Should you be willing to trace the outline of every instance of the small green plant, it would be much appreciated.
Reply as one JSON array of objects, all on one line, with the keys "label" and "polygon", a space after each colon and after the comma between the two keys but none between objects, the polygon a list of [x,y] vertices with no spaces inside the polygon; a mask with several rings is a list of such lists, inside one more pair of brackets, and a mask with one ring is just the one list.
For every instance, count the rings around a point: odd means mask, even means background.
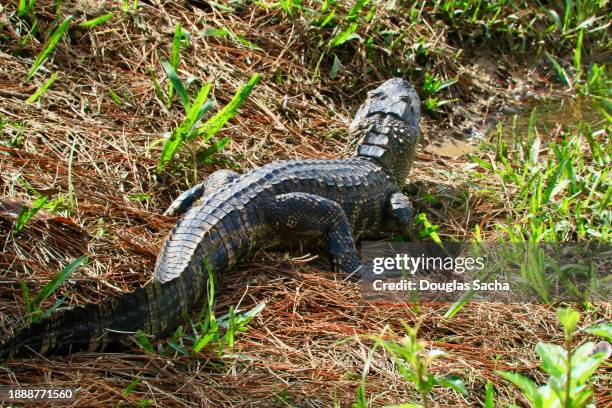
[{"label": "small green plant", "polygon": [[34,202],[31,208],[25,205],[21,207],[18,214],[12,231],[14,235],[18,234],[22,230],[26,224],[47,202],[47,197],[38,197]]},{"label": "small green plant", "polygon": [[585,331],[590,334],[601,337],[612,343],[612,322],[602,324],[596,325],[586,329]]},{"label": "small green plant", "polygon": [[[141,382],[141,380],[139,379],[135,379],[123,390],[123,394],[125,398],[129,397],[138,386]],[[147,399],[142,399],[135,402],[135,406],[144,408],[145,407],[149,407],[153,405],[153,400]]]},{"label": "small green plant", "polygon": [[441,227],[438,225],[433,225],[428,219],[426,213],[419,213],[415,220],[416,225],[422,227],[418,232],[418,236],[422,239],[428,237],[434,242],[439,244],[443,243],[439,235],[435,232]]},{"label": "small green plant", "polygon": [[283,11],[287,16],[292,17],[293,17],[294,14],[296,10],[300,8],[302,1],[300,0],[279,0],[280,5]]},{"label": "small green plant", "polygon": [[32,322],[37,322],[53,313],[64,301],[66,297],[61,297],[56,301],[52,307],[43,312],[42,308],[40,306],[41,303],[55,292],[58,288],[79,266],[88,260],[88,257],[83,255],[66,265],[50,282],[46,284],[40,292],[33,297],[31,297],[28,285],[24,282],[21,282],[22,294],[26,308],[26,312]]},{"label": "small green plant", "polygon": [[396,406],[396,408],[409,406],[426,408],[430,406],[430,394],[434,387],[439,386],[449,388],[458,393],[464,395],[468,393],[460,377],[454,376],[439,377],[429,372],[429,366],[434,360],[445,356],[447,354],[441,350],[436,349],[426,350],[426,344],[416,338],[420,324],[420,320],[413,328],[404,322],[402,322],[407,334],[401,342],[385,340],[381,336],[377,337],[377,344],[381,345],[390,353],[399,372],[406,381],[410,383],[415,387],[421,398],[421,405],[413,404],[404,404]]},{"label": "small green plant", "polygon": [[43,49],[34,62],[27,75],[26,80],[29,81],[48,58],[55,48],[64,34],[68,29],[72,21],[73,16],[67,16],[64,20],[60,26],[54,31],[45,45]]},{"label": "small green plant", "polygon": [[[231,101],[212,117],[200,126],[201,120],[211,107],[213,102],[207,100],[211,85],[207,83],[203,85],[194,100],[193,104],[189,102],[189,97],[174,68],[166,61],[161,62],[183,104],[186,114],[183,121],[171,134],[165,142],[157,167],[157,174],[161,173],[186,141],[192,141],[200,136],[200,146],[205,146],[230,118],[236,115],[239,107],[246,99],[261,77],[257,74],[253,75],[246,85],[239,88]],[[212,154],[217,152],[230,141],[229,136],[213,143],[199,155],[199,159],[205,162]]]},{"label": "small green plant", "polygon": [[427,97],[425,104],[426,109],[430,111],[436,112],[440,111],[440,107],[446,104],[453,102],[453,100],[440,100],[435,94],[439,93],[442,90],[449,87],[459,81],[456,78],[444,81],[437,76],[432,75],[426,71],[424,78],[423,89]]},{"label": "small green plant", "polygon": [[111,88],[109,87],[108,91],[109,95],[114,102],[118,105],[120,106],[124,104],[125,103],[123,99]]},{"label": "small green plant", "polygon": [[[217,355],[220,357],[227,347],[231,352],[234,347],[236,335],[246,331],[248,323],[265,308],[265,303],[261,303],[257,305],[251,310],[244,313],[237,313],[234,307],[230,307],[229,313],[219,318],[215,317],[213,306],[215,301],[215,288],[216,282],[212,268],[207,268],[209,271],[206,311],[204,321],[200,317],[197,322],[191,324],[194,335],[193,338],[193,354],[197,354],[206,346],[210,344],[215,345],[217,349]],[[220,329],[224,329],[224,334]]]},{"label": "small green plant", "polygon": [[485,401],[484,408],[494,408],[494,387],[492,382],[488,380],[486,385],[485,392]]},{"label": "small green plant", "polygon": [[536,346],[536,352],[541,360],[541,367],[549,376],[547,382],[539,388],[530,378],[514,372],[498,371],[499,375],[519,388],[526,399],[536,408],[579,408],[593,406],[591,401],[593,392],[589,387],[591,378],[596,370],[606,357],[604,353],[591,354],[595,345],[589,341],[576,348],[573,347],[574,331],[580,317],[579,313],[571,308],[557,310],[557,317],[564,330],[565,342],[564,347],[558,345],[539,342]]}]

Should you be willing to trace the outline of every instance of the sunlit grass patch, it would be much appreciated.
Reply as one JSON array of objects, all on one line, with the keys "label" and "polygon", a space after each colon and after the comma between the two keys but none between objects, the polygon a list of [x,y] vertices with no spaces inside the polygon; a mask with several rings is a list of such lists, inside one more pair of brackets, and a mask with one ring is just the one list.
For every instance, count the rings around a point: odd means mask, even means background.
[{"label": "sunlit grass patch", "polygon": [[612,191],[612,180],[610,172],[612,149],[609,138],[610,122],[595,130],[585,123],[580,123],[575,129],[561,131],[559,136],[551,140],[545,138],[537,132],[537,117],[534,112],[527,134],[520,135],[514,140],[506,141],[501,133],[498,139],[496,155],[483,157],[471,156],[472,160],[486,173],[496,176],[500,184],[499,198],[508,208],[506,220],[498,224],[498,228],[510,239],[516,241],[532,241],[611,240],[610,232],[612,217],[610,210],[610,198]]}]

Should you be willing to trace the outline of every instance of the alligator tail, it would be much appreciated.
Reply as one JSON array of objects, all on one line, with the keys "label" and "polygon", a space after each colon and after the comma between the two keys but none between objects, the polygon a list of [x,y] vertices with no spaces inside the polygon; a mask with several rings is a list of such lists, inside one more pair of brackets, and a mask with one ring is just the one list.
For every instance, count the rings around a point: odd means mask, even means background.
[{"label": "alligator tail", "polygon": [[130,293],[95,304],[89,304],[55,313],[26,328],[0,346],[0,360],[37,354],[65,354],[80,350],[95,351],[110,351],[122,349],[130,340],[130,336],[139,330],[152,335],[162,334],[178,325],[196,299],[188,297],[185,276],[184,275],[165,283],[153,282]]}]

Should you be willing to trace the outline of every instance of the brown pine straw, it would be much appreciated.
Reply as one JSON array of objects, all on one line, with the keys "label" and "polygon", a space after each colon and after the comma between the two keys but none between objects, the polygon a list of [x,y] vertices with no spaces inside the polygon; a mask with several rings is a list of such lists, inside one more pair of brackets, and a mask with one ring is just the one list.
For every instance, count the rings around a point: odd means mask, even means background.
[{"label": "brown pine straw", "polygon": [[[344,63],[336,79],[328,78],[332,60],[323,59],[320,78],[312,75],[321,51],[302,20],[285,18],[281,11],[249,5],[233,13],[223,13],[204,2],[141,2],[139,11],[122,17],[116,2],[64,2],[62,15],[75,14],[78,22],[103,14],[100,3],[117,14],[110,22],[89,30],[75,27],[30,83],[22,81],[43,44],[31,40],[19,51],[19,37],[7,23],[0,27],[0,118],[4,124],[0,136],[5,142],[21,132],[26,139],[21,147],[0,146],[0,196],[3,203],[28,203],[34,199],[25,182],[51,199],[69,193],[69,156],[72,143],[76,143],[72,175],[76,206],[74,213],[37,214],[17,237],[12,235],[15,210],[0,210],[0,336],[3,340],[25,325],[25,308],[19,283],[25,281],[35,294],[70,260],[86,252],[92,261],[76,271],[42,307],[50,308],[59,296],[66,296],[65,306],[82,305],[125,293],[147,283],[164,239],[176,219],[160,215],[178,193],[231,160],[242,172],[277,159],[318,158],[332,159],[351,153],[347,126],[366,91],[394,74],[409,46],[425,35],[439,51],[434,60],[436,71],[461,80],[444,97],[459,98],[461,108],[442,115],[424,115],[421,123],[425,140],[418,154],[409,189],[416,198],[417,211],[425,211],[443,238],[469,239],[477,224],[487,240],[495,240],[494,224],[512,211],[492,196],[477,193],[462,174],[468,159],[443,157],[426,151],[427,140],[452,137],[460,129],[483,125],[486,118],[509,101],[516,83],[508,79],[508,68],[516,62],[483,50],[476,63],[454,57],[456,50],[446,39],[445,28],[426,18],[389,55],[378,46],[371,62],[362,47],[352,43],[335,51]],[[471,394],[466,398],[444,388],[435,388],[431,397],[435,406],[474,406],[483,401],[486,380],[495,383],[497,404],[527,404],[514,388],[495,374],[496,370],[516,370],[543,382],[534,348],[538,341],[563,343],[554,308],[540,305],[469,304],[451,320],[441,318],[449,305],[423,303],[416,305],[365,301],[356,283],[330,272],[324,257],[307,256],[297,248],[288,253],[262,250],[227,274],[217,305],[218,316],[239,302],[244,311],[263,301],[267,306],[238,339],[234,353],[243,358],[218,358],[210,348],[191,358],[177,354],[167,358],[135,347],[122,354],[79,353],[66,357],[40,357],[0,363],[0,385],[49,385],[81,389],[70,406],[101,406],[134,405],[147,398],[156,406],[271,406],[330,407],[335,400],[344,408],[356,401],[356,393],[374,336],[390,325],[386,337],[401,339],[401,320],[413,325],[421,317],[420,339],[447,352],[448,358],[435,361],[431,370],[439,375],[456,374],[464,379]],[[184,112],[177,101],[170,110],[156,97],[147,69],[153,69],[163,89],[166,85],[159,57],[168,58],[176,22],[191,33],[191,49],[182,48],[179,75],[213,82],[218,106],[223,106],[251,75],[258,72],[264,77],[236,116],[216,137],[231,136],[232,141],[212,166],[190,167],[155,180],[154,171],[161,145],[148,150],[148,146],[179,123]],[[372,407],[419,400],[412,386],[403,381],[388,354],[379,348],[368,369],[366,392]],[[520,64],[511,66],[513,78],[522,78],[521,88],[538,92],[546,78]],[[611,406],[609,367],[599,370],[594,384],[597,406]],[[203,29],[225,27],[247,38],[260,49],[250,49],[228,37],[199,36]],[[581,328],[611,318],[610,303],[597,305],[581,320]],[[36,104],[24,102],[53,72],[60,73],[57,81]],[[56,15],[51,4],[37,12],[40,31],[47,34]],[[381,9],[375,15],[393,30],[401,30],[401,20]],[[419,196],[426,192],[445,199],[435,206]],[[108,94],[110,88],[126,102],[118,106]],[[129,200],[128,195],[149,193],[148,201]],[[136,379],[141,381],[128,396],[123,390]],[[282,82],[274,82],[278,70]],[[492,179],[489,188],[499,188]]]}]

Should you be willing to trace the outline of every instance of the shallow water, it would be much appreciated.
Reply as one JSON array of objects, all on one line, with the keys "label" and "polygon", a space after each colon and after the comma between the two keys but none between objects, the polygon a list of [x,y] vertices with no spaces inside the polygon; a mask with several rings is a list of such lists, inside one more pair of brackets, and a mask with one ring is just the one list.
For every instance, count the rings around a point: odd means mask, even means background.
[{"label": "shallow water", "polygon": [[497,137],[500,122],[503,129],[503,137],[508,140],[512,140],[517,136],[528,134],[530,118],[535,109],[536,121],[536,129],[541,136],[549,134],[559,127],[567,129],[574,127],[582,121],[593,124],[601,120],[602,116],[600,112],[601,107],[591,99],[584,97],[560,99],[531,100],[516,108],[508,108],[503,111],[493,115],[485,120],[485,126],[481,129],[475,129],[472,137],[466,137],[462,139],[451,137],[440,140],[434,139],[426,148],[427,152],[454,158],[476,151],[478,144],[485,140],[494,141]]},{"label": "shallow water", "polygon": [[540,135],[544,135],[549,134],[560,127],[565,129],[575,127],[581,122],[592,124],[600,120],[602,116],[599,110],[599,106],[591,99],[584,97],[568,98],[553,100],[533,100],[527,103],[515,114],[506,115],[500,120],[490,126],[485,133],[488,140],[491,140],[497,137],[497,125],[501,122],[503,129],[503,137],[510,140],[516,136],[527,134],[529,128],[529,124],[532,112],[535,110],[536,119],[535,123],[537,130]]}]

